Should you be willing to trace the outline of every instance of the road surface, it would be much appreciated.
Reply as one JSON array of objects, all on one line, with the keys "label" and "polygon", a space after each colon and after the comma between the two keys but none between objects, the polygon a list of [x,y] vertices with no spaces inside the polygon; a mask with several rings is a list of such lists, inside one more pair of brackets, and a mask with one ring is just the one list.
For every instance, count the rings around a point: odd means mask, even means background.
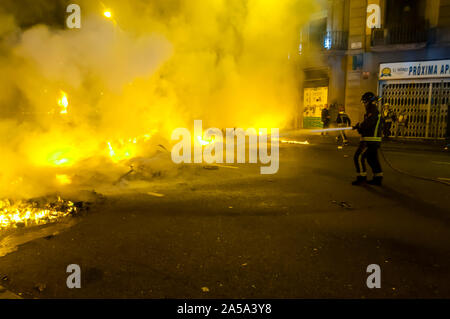
[{"label": "road surface", "polygon": [[[309,145],[283,144],[280,150],[280,169],[277,175],[259,175],[259,165],[242,164],[216,169],[206,169],[200,165],[179,168],[176,176],[167,177],[163,175],[147,182],[137,180],[118,186],[119,190],[105,194],[105,200],[68,227],[50,231],[31,240],[23,240],[17,248],[0,258],[0,285],[24,298],[383,298],[450,297],[450,213],[449,186],[416,179],[395,172],[384,163],[385,179],[383,187],[354,187],[350,183],[354,177],[352,158],[355,146],[339,149],[331,143],[313,143]],[[384,151],[392,164],[408,172],[433,178],[450,179],[450,157],[448,152],[416,151],[401,148]],[[367,268],[371,263],[381,266],[381,289],[369,289],[366,284]],[[71,264],[81,265],[81,289],[68,289],[66,267]]]}]

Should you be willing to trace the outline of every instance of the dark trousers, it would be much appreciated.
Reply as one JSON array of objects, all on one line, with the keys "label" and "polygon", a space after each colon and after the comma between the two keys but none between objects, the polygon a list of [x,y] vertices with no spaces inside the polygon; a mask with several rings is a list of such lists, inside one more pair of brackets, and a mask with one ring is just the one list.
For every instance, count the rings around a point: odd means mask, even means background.
[{"label": "dark trousers", "polygon": [[356,169],[358,175],[363,176],[367,176],[366,165],[366,159],[373,172],[374,176],[382,176],[382,169],[379,161],[378,154],[378,150],[381,144],[377,142],[365,142],[361,141],[358,148],[355,153],[354,157],[354,161]]},{"label": "dark trousers", "polygon": [[384,125],[383,129],[383,133],[384,137],[389,137],[391,135],[391,131],[390,131],[392,126],[392,122],[385,122]]},{"label": "dark trousers", "polygon": [[[347,137],[344,130],[340,130],[342,131],[339,131],[339,134],[337,138],[337,141],[342,140],[343,143],[346,143],[348,141],[347,138]],[[338,124],[338,128],[344,128],[348,126],[345,124]]]},{"label": "dark trousers", "polygon": [[[323,123],[323,128],[325,129],[329,128],[330,122],[329,120],[324,120]],[[327,135],[329,133],[327,132],[322,132],[321,135],[325,135],[323,134]]]}]

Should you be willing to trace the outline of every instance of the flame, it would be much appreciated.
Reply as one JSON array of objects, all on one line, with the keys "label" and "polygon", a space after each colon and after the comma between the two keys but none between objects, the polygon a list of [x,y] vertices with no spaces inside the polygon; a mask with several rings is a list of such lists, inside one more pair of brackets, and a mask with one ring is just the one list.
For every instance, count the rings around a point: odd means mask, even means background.
[{"label": "flame", "polygon": [[209,145],[215,143],[215,139],[211,137],[209,140],[205,140],[201,137],[203,136],[197,136],[197,139],[199,143],[203,146]]},{"label": "flame", "polygon": [[69,104],[68,100],[67,95],[64,91],[61,91],[61,97],[58,101],[58,105],[62,108],[60,112],[60,114],[66,114],[68,113],[67,109]]},{"label": "flame", "polygon": [[73,161],[68,158],[68,152],[64,151],[57,151],[52,153],[47,157],[47,161],[50,165],[55,166],[65,166],[70,165]]},{"label": "flame", "polygon": [[153,130],[146,134],[136,137],[129,138],[125,140],[126,139],[120,139],[115,141],[113,146],[113,142],[109,141],[107,142],[109,153],[110,158],[115,162],[117,162],[131,158],[136,157],[138,154],[140,144],[144,143],[149,141],[153,135],[157,132],[157,130]]},{"label": "flame", "polygon": [[77,210],[73,202],[62,200],[59,196],[56,202],[46,204],[41,209],[36,202],[24,202],[20,201],[15,203],[9,200],[0,200],[0,231],[4,231],[11,228],[15,228],[21,226],[25,226],[25,227],[44,224],[57,221],[57,220],[67,216],[76,212]]}]

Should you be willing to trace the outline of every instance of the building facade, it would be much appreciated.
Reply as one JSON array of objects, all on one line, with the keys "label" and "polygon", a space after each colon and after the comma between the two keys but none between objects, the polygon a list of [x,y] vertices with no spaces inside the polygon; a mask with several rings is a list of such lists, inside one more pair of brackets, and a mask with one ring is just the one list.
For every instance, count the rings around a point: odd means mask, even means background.
[{"label": "building facade", "polygon": [[[325,104],[329,109],[333,120],[337,115],[338,109],[344,106],[353,122],[362,121],[364,111],[359,99],[365,91],[371,91],[381,96],[380,105],[389,104],[397,115],[401,114],[408,119],[408,126],[398,134],[406,138],[442,139],[449,136],[448,111],[450,96],[450,0],[321,0],[322,10],[312,16],[309,24],[302,29],[300,37],[298,66],[302,81],[298,127],[308,128],[320,126],[320,113]],[[395,123],[392,128],[393,134],[397,129]]]}]

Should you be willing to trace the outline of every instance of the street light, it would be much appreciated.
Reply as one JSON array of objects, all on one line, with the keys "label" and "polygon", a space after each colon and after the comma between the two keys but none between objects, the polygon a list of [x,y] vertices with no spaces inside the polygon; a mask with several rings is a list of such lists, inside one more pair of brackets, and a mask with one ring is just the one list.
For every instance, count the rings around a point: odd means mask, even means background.
[{"label": "street light", "polygon": [[110,18],[112,17],[112,13],[111,12],[107,10],[107,11],[104,12],[104,16],[109,19]]}]

